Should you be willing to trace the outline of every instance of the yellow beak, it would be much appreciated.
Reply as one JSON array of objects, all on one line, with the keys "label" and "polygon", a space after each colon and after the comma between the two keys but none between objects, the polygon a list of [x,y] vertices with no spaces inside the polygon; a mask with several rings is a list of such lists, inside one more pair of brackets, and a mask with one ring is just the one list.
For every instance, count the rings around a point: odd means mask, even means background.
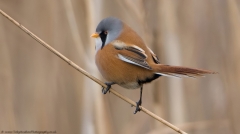
[{"label": "yellow beak", "polygon": [[95,33],[91,35],[91,37],[96,38],[100,37],[99,36],[99,34],[97,33]]}]

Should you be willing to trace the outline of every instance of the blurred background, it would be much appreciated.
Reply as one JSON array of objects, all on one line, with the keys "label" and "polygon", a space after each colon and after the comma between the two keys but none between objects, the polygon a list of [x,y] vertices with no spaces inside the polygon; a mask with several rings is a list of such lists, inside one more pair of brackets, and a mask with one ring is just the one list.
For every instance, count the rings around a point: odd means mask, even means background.
[{"label": "blurred background", "polygon": [[[50,45],[94,76],[104,81],[96,68],[94,60],[95,52],[95,41],[89,36],[94,33],[97,25],[101,19],[110,16],[118,17],[132,27],[144,40],[147,45],[158,55],[162,64],[178,65],[212,70],[220,73],[196,79],[186,78],[182,79],[162,77],[150,84],[144,86],[143,97],[143,106],[190,134],[240,134],[240,23],[240,1],[234,0],[134,0],[16,0],[0,0],[0,8]],[[71,67],[55,55],[35,41],[0,14],[0,131],[11,131],[16,130],[55,131],[59,134],[174,134],[177,133],[142,112],[133,115],[135,108],[112,94],[102,95],[100,86]],[[139,100],[139,90],[126,90],[114,84],[113,88],[125,96],[135,101]]]}]

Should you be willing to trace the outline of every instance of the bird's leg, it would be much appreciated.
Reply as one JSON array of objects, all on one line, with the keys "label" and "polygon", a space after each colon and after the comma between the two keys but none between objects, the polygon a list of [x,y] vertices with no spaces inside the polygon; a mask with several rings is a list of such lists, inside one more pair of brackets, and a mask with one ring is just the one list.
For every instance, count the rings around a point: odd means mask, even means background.
[{"label": "bird's leg", "polygon": [[141,110],[139,106],[141,106],[142,102],[142,92],[143,86],[141,86],[140,91],[140,99],[137,103],[136,101],[136,109],[134,113],[135,114],[138,112],[142,111]]},{"label": "bird's leg", "polygon": [[104,83],[108,86],[105,88],[103,86],[102,91],[102,93],[105,94],[109,91],[110,93],[109,89],[112,87],[110,86],[116,83],[113,82],[108,82]]}]

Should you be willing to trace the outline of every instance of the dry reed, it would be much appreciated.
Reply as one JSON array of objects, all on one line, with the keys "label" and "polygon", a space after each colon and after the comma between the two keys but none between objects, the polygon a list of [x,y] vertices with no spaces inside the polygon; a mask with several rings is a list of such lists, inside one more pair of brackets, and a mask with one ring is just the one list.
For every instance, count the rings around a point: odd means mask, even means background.
[{"label": "dry reed", "polygon": [[[52,52],[60,58],[66,62],[72,67],[86,76],[100,85],[104,87],[106,87],[106,85],[101,81],[90,74],[84,70],[76,64],[66,57],[60,53],[52,47],[45,42],[30,31],[18,22],[12,18],[0,9],[0,13],[9,20],[13,23],[30,36],[42,45]],[[177,127],[163,119],[158,116],[147,109],[141,106],[141,111],[142,111],[150,116],[156,120],[157,120],[162,123],[171,128],[177,132],[181,134],[187,134],[187,133],[181,130]],[[111,94],[112,93],[123,100],[136,107],[136,103],[128,98],[120,94],[114,90],[112,89],[110,89]]]}]

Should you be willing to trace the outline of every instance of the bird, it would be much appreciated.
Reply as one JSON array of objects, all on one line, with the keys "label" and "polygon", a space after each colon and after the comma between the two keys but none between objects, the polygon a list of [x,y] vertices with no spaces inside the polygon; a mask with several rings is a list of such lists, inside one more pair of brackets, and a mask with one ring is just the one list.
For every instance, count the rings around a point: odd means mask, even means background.
[{"label": "bird", "polygon": [[215,72],[207,70],[178,66],[167,65],[160,63],[160,61],[156,54],[146,45],[141,37],[130,27],[125,23],[119,19],[115,17],[107,17],[100,21],[96,28],[96,32],[91,35],[91,37],[95,38],[95,50],[96,48],[95,61],[96,65],[101,74],[106,81],[108,81],[104,83],[108,86],[106,88],[102,87],[102,93],[106,94],[114,83],[124,88],[129,89],[135,89],[140,88],[140,99],[136,103],[136,108],[134,114],[141,111],[142,99],[142,95],[143,85],[152,81],[162,76],[175,77],[192,77],[203,76],[206,74],[214,74]]}]

